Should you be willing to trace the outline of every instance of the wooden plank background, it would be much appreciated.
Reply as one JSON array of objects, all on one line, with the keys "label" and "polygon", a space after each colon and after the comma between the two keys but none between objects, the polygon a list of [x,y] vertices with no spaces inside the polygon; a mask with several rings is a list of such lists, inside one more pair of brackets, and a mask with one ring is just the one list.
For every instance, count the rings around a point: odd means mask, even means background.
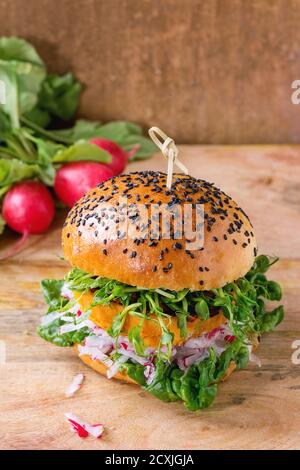
[{"label": "wooden plank background", "polygon": [[291,103],[291,83],[300,76],[300,0],[75,0],[0,0],[0,35],[21,35],[34,43],[53,71],[63,72],[72,69],[86,86],[81,105],[81,113],[89,117],[105,120],[122,119],[137,121],[148,127],[155,124],[160,126],[181,143],[268,143],[300,142],[300,108]]},{"label": "wooden plank background", "polygon": [[[228,381],[220,385],[219,395],[211,408],[195,413],[188,412],[180,403],[168,404],[161,402],[135,386],[107,380],[85,366],[74,354],[70,348],[60,348],[46,342],[37,336],[36,327],[45,308],[39,285],[41,278],[62,278],[70,266],[59,258],[62,253],[60,243],[61,228],[64,214],[60,215],[47,233],[42,236],[32,236],[28,242],[26,250],[14,257],[1,263],[0,274],[0,340],[6,344],[6,363],[0,363],[0,449],[241,449],[299,449],[300,437],[300,365],[292,364],[292,342],[300,339],[300,190],[300,146],[244,146],[240,147],[204,146],[180,146],[181,159],[193,175],[213,182],[235,198],[250,216],[256,231],[260,253],[277,254],[281,259],[272,269],[269,277],[280,281],[284,293],[282,301],[286,311],[285,320],[274,332],[264,335],[257,353],[262,362],[262,368],[250,364],[244,369],[233,374]],[[81,440],[71,432],[64,418],[64,412],[73,412],[91,422],[103,422],[107,429],[104,439]],[[64,398],[64,390],[78,371],[86,375],[84,387],[71,399]],[[128,171],[147,169],[165,169],[165,160],[158,154],[151,159],[129,165]],[[3,244],[3,250],[13,237],[7,234]]]}]

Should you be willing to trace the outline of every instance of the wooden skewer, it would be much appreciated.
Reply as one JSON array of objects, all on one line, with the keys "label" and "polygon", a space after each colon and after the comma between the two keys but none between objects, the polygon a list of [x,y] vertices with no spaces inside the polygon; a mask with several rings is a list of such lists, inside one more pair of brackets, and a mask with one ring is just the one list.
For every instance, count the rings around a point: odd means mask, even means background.
[{"label": "wooden skewer", "polygon": [[176,165],[181,171],[187,175],[189,174],[188,170],[182,163],[178,158],[179,151],[175,144],[174,140],[166,135],[160,128],[156,127],[151,127],[148,132],[151,139],[158,147],[161,151],[164,156],[168,161],[167,174],[167,185],[168,189],[171,189],[173,173],[174,165]]}]

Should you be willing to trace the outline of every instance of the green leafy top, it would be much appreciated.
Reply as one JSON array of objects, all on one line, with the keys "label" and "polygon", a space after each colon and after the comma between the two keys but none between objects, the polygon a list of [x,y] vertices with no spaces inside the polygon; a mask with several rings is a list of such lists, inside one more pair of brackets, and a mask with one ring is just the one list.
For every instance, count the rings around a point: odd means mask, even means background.
[{"label": "green leafy top", "polygon": [[14,37],[9,38],[4,37],[0,39],[0,79],[5,84],[6,96],[6,101],[3,107],[4,110],[10,118],[13,127],[20,127],[20,116],[29,111],[36,105],[41,85],[46,76],[46,72],[44,64],[34,48],[24,40]]},{"label": "green leafy top", "polygon": [[[0,106],[0,203],[4,194],[16,182],[31,178],[39,179],[48,186],[53,186],[56,169],[65,162],[80,161],[85,160],[109,163],[112,155],[88,141],[97,136],[115,141],[127,151],[138,145],[138,149],[130,159],[140,159],[147,158],[155,152],[155,145],[147,138],[143,136],[142,128],[137,125],[122,121],[113,122],[103,125],[99,122],[80,119],[70,128],[61,130],[53,130],[57,120],[66,122],[72,119],[77,109],[82,88],[81,84],[70,72],[63,75],[47,74],[46,67],[35,48],[25,40],[15,37],[1,37],[0,42],[0,80],[4,83],[6,103]],[[0,230],[4,229],[1,221]]]},{"label": "green leafy top", "polygon": [[267,280],[265,273],[276,260],[263,255],[257,257],[251,270],[242,278],[221,288],[208,291],[193,291],[186,289],[178,292],[164,289],[148,289],[130,286],[115,280],[93,276],[77,268],[72,269],[66,276],[65,280],[73,291],[82,292],[93,291],[93,300],[91,306],[101,305],[116,301],[123,305],[123,309],[113,320],[109,333],[116,338],[121,334],[127,315],[137,316],[141,320],[129,333],[130,340],[134,345],[137,353],[142,355],[144,348],[141,331],[145,319],[150,319],[150,314],[154,314],[151,319],[159,324],[161,328],[161,336],[159,348],[162,358],[166,359],[170,357],[173,340],[173,336],[168,327],[168,320],[173,316],[177,316],[177,322],[182,338],[187,338],[187,320],[192,317],[198,317],[204,320],[220,309],[229,321],[229,325],[235,336],[243,342],[253,335],[259,335],[264,332],[272,330],[283,320],[283,307],[278,307],[270,312],[266,312],[265,300],[277,301],[281,299],[281,288],[276,282]]},{"label": "green leafy top", "polygon": [[82,87],[70,72],[61,76],[53,74],[48,74],[44,63],[33,46],[25,40],[15,37],[1,37],[0,42],[0,79],[4,83],[6,92],[6,102],[0,111],[0,142],[3,138],[2,127],[4,120],[6,129],[20,128],[21,123],[28,127],[40,137],[67,145],[71,145],[82,139],[87,140],[97,137],[101,137],[115,141],[125,149],[129,150],[138,144],[139,148],[133,159],[146,158],[155,152],[156,148],[150,139],[143,136],[141,127],[135,124],[121,121],[113,122],[103,125],[98,121],[78,120],[71,129],[50,131],[45,129],[57,118],[68,122],[76,113]]},{"label": "green leafy top", "polygon": [[245,367],[249,359],[249,354],[248,349],[240,340],[236,340],[218,357],[213,348],[210,349],[209,356],[200,362],[194,364],[185,371],[180,370],[174,362],[169,363],[159,359],[156,363],[156,368],[154,377],[150,384],[147,384],[144,374],[144,368],[142,365],[129,362],[124,363],[120,369],[126,372],[128,376],[137,382],[147,391],[156,397],[163,401],[169,402],[181,400],[189,411],[194,411],[205,408],[211,405],[217,395],[218,382],[224,377],[233,361],[238,369]]},{"label": "green leafy top", "polygon": [[[217,392],[217,384],[226,373],[234,360],[237,368],[245,367],[249,359],[248,347],[240,340],[236,339],[218,356],[212,347],[210,348],[208,357],[201,361],[190,366],[185,373],[174,361],[167,361],[157,353],[154,360],[155,367],[154,374],[150,384],[146,382],[144,366],[130,359],[120,365],[119,370],[123,371],[147,391],[156,397],[166,402],[181,400],[188,409],[192,411],[209,406],[213,401]],[[61,334],[57,333],[64,322],[61,317],[55,319],[45,326],[40,326],[38,332],[43,338],[59,346],[70,346],[83,341],[86,336],[93,333],[85,326],[77,330]],[[70,302],[65,298],[61,296],[61,291],[65,281],[45,280],[42,284],[42,288],[49,307],[48,314],[52,314],[58,311],[64,312],[64,316],[70,317],[76,315],[70,311]],[[136,347],[136,335],[133,333],[128,339]],[[111,357],[117,360],[119,355],[116,351]],[[143,352],[136,348],[137,354],[142,356]]]},{"label": "green leafy top", "polygon": [[[162,351],[158,350],[155,356],[155,370],[153,378],[150,383],[146,382],[144,365],[129,360],[118,367],[151,394],[164,401],[174,401],[181,400],[188,409],[193,411],[209,406],[216,396],[218,383],[224,376],[233,363],[238,369],[245,367],[249,359],[249,351],[247,345],[252,337],[274,329],[283,318],[283,307],[279,307],[268,313],[265,309],[265,300],[281,300],[281,287],[273,281],[268,281],[265,276],[266,271],[276,260],[263,255],[257,257],[251,270],[242,278],[221,288],[209,291],[193,292],[187,289],[178,292],[162,289],[147,289],[131,286],[112,280],[93,276],[75,268],[68,273],[64,281],[46,280],[42,282],[42,288],[49,307],[48,313],[59,311],[64,311],[68,315],[75,315],[69,312],[72,303],[61,296],[61,290],[66,280],[71,290],[83,293],[92,289],[94,294],[92,305],[107,304],[113,301],[119,301],[125,308],[115,317],[109,332],[116,339],[122,330],[127,315],[136,315],[141,322],[129,331],[128,338],[138,355],[144,355],[144,348],[141,336],[141,326],[150,313],[154,314],[162,329],[160,346],[167,346]],[[176,362],[169,360],[172,346],[172,336],[168,329],[166,319],[175,314],[183,337],[186,335],[186,321],[189,316],[199,316],[205,320],[216,308],[221,309],[227,318],[236,338],[218,357],[213,347],[209,351],[209,356],[203,360],[192,365],[186,371],[180,370]],[[92,332],[86,327],[63,334],[58,331],[65,321],[59,318],[45,326],[40,326],[38,332],[43,338],[60,346],[70,346],[83,341]],[[85,314],[89,316],[90,310]]]},{"label": "green leafy top", "polygon": [[20,38],[16,37],[2,37],[0,40],[0,60],[9,61],[15,60],[13,61],[27,62],[41,66],[45,65],[33,46],[26,41]]}]

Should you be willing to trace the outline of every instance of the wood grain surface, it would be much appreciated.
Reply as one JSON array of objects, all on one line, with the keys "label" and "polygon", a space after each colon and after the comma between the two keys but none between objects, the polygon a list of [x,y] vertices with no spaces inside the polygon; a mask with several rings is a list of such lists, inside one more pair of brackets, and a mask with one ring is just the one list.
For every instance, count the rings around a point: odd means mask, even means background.
[{"label": "wood grain surface", "polygon": [[1,35],[20,35],[34,43],[52,71],[61,72],[73,70],[86,87],[81,104],[81,115],[104,120],[125,119],[140,122],[147,127],[158,125],[182,143],[267,143],[300,142],[299,124],[300,108],[291,103],[291,83],[300,77],[299,47],[300,43],[300,0],[79,0],[0,0]]},{"label": "wood grain surface", "polygon": [[[6,362],[0,365],[0,448],[19,449],[208,449],[249,449],[294,449],[300,447],[300,366],[291,363],[292,342],[300,337],[300,146],[270,146],[214,147],[181,146],[181,158],[194,175],[214,182],[239,201],[253,221],[259,242],[260,252],[279,255],[282,259],[272,270],[272,276],[283,284],[284,294],[283,302],[286,308],[286,319],[275,332],[264,335],[258,354],[262,361],[262,368],[250,364],[245,370],[237,372],[220,387],[218,396],[212,408],[195,413],[187,412],[181,404],[166,404],[152,397],[138,387],[110,381],[89,369],[67,348],[58,348],[40,339],[35,332],[40,317],[45,310],[38,282],[45,277],[62,277],[69,267],[60,258],[60,229],[64,214],[59,215],[53,228],[44,237],[32,237],[26,250],[14,258],[0,265],[0,339],[6,346]],[[71,432],[64,418],[64,412],[73,412],[92,422],[102,422],[106,427],[106,433],[102,440],[81,440]],[[85,386],[72,398],[64,398],[64,390],[78,371],[85,374]],[[157,154],[153,159],[133,165],[129,169],[164,169],[164,159]],[[14,239],[10,234],[2,243],[3,248]]]}]

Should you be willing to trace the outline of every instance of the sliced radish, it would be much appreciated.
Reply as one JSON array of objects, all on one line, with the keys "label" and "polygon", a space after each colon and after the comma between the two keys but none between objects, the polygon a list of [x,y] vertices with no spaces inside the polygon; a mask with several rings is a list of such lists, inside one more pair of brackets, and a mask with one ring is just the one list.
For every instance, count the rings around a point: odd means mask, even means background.
[{"label": "sliced radish", "polygon": [[100,438],[102,435],[104,430],[104,426],[101,424],[92,424],[92,425],[86,422],[81,419],[76,415],[72,413],[65,413],[66,420],[71,424],[71,428],[73,432],[77,433],[80,438],[85,438],[91,435],[96,438]]},{"label": "sliced radish", "polygon": [[72,381],[67,388],[65,392],[65,396],[68,397],[72,397],[81,387],[83,383],[84,379],[84,374],[80,373],[74,377]]}]

